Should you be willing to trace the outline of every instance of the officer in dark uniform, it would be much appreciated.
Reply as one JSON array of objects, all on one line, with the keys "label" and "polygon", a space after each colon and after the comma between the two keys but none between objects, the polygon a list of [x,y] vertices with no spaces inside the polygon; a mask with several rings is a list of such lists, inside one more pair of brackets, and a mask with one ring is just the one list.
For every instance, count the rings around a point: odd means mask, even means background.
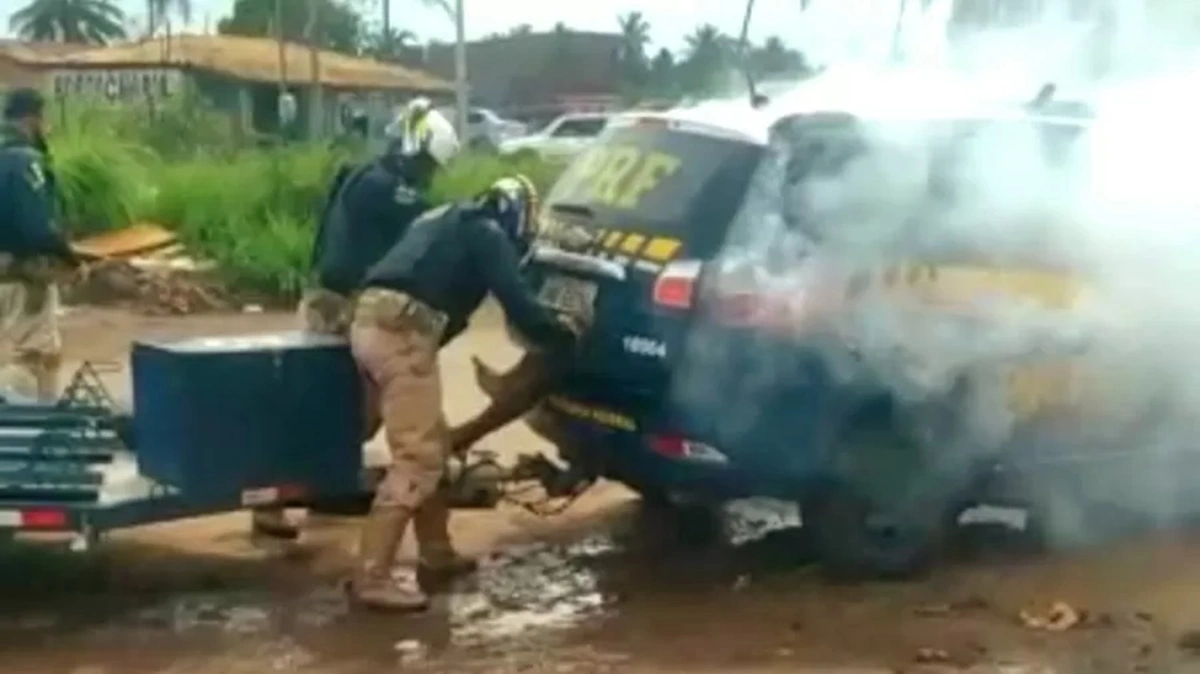
[{"label": "officer in dark uniform", "polygon": [[0,368],[15,366],[28,371],[36,385],[36,397],[45,401],[53,400],[58,394],[58,373],[61,362],[61,338],[57,325],[58,291],[56,282],[79,264],[67,240],[53,225],[56,197],[44,129],[44,99],[37,90],[23,88],[12,91],[5,101],[0,129]]},{"label": "officer in dark uniform", "polygon": [[413,570],[396,579],[391,573],[397,550],[410,521],[417,539],[420,567],[427,579],[470,571],[474,565],[457,554],[449,542],[447,506],[438,488],[451,442],[443,413],[438,350],[466,329],[467,323],[489,293],[496,297],[511,323],[533,344],[560,349],[573,345],[579,327],[541,307],[520,274],[520,261],[533,237],[537,198],[532,184],[522,176],[501,179],[474,202],[446,207],[417,222],[366,274],[356,305],[350,336],[353,356],[370,383],[368,401],[381,419],[393,464],[377,492],[362,533],[358,567],[351,585],[352,597],[368,607],[398,610],[421,610],[429,604]]},{"label": "officer in dark uniform", "polygon": [[[436,139],[439,144],[412,142],[413,152],[406,152],[398,145],[392,145],[384,153],[356,167],[344,167],[335,177],[319,222],[312,253],[311,270],[316,284],[304,293],[299,309],[302,330],[318,334],[344,336],[349,328],[353,294],[360,285],[365,271],[380,258],[417,218],[429,208],[426,193],[436,173],[454,155],[443,148],[456,146],[456,139]],[[282,506],[266,506],[253,510],[252,526],[254,534],[291,541],[299,536],[299,530],[288,519]],[[368,425],[367,435],[374,433]]]}]

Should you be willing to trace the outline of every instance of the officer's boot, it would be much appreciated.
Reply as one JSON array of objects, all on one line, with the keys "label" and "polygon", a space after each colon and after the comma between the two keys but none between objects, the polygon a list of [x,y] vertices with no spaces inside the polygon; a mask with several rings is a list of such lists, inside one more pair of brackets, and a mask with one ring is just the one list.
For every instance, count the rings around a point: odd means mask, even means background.
[{"label": "officer's boot", "polygon": [[427,609],[429,605],[428,597],[421,591],[414,574],[399,581],[392,577],[392,569],[399,546],[412,515],[412,510],[403,507],[374,505],[363,524],[357,569],[348,589],[352,600],[365,608],[389,611],[415,612]]},{"label": "officer's boot", "polygon": [[448,529],[450,512],[445,496],[439,491],[424,502],[415,513],[413,524],[419,552],[419,564],[418,569],[421,586],[427,591],[432,591],[457,578],[474,572],[478,566],[475,560],[460,555],[454,548],[451,542]]}]

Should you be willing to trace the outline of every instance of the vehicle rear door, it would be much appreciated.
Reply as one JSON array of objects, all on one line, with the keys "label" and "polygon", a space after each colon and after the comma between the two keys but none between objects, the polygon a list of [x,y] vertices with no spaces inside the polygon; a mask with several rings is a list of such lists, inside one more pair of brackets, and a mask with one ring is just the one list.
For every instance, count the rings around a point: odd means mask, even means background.
[{"label": "vehicle rear door", "polygon": [[744,197],[752,174],[763,155],[763,145],[706,127],[687,126],[655,117],[614,120],[601,136],[570,165],[548,197],[543,213],[542,228],[529,269],[542,303],[561,311],[574,311],[585,305],[594,313],[593,327],[582,343],[572,380],[597,383],[593,390],[652,392],[664,385],[689,320],[691,301],[702,263],[716,254]]}]

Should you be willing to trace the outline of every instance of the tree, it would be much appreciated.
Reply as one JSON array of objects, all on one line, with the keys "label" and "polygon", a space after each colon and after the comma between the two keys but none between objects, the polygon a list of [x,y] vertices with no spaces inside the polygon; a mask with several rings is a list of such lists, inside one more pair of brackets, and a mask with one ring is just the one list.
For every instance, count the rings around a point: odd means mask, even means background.
[{"label": "tree", "polygon": [[532,25],[527,23],[523,23],[513,27],[508,31],[507,36],[514,37],[526,36],[533,33]]},{"label": "tree", "polygon": [[691,94],[700,94],[709,93],[712,86],[731,62],[732,52],[732,41],[711,24],[703,24],[686,38],[687,54],[681,73],[681,84],[685,92]]},{"label": "tree", "polygon": [[410,31],[394,29],[371,34],[366,39],[366,53],[377,59],[385,61],[400,61],[409,55],[409,51],[417,40],[416,35]]},{"label": "tree", "polygon": [[617,56],[623,84],[635,94],[640,94],[649,82],[650,68],[645,51],[650,40],[649,35],[650,26],[641,13],[636,11],[617,17],[621,33],[621,45]]},{"label": "tree", "polygon": [[[317,45],[337,51],[354,54],[359,53],[365,38],[361,16],[345,3],[335,0],[317,0],[320,20],[314,35]],[[232,14],[218,22],[218,32],[222,34],[264,37],[275,35],[273,29],[276,13],[276,0],[236,0]],[[308,3],[291,0],[282,0],[283,35],[286,40],[298,42],[307,42]]]},{"label": "tree", "polygon": [[32,0],[28,5],[12,14],[10,18],[10,28],[22,39],[76,43],[103,44],[124,38],[126,34],[124,26],[126,18],[124,12],[109,0]]},{"label": "tree", "polygon": [[800,74],[807,72],[808,68],[804,56],[799,52],[788,48],[780,37],[769,37],[761,47],[752,48],[749,58],[749,67],[756,76],[769,76]]},{"label": "tree", "polygon": [[659,96],[673,97],[677,93],[676,72],[676,65],[674,55],[666,48],[662,48],[651,61],[649,71],[650,88]]},{"label": "tree", "polygon": [[147,0],[148,34],[154,34],[160,26],[169,23],[168,17],[173,12],[177,13],[184,23],[190,22],[193,9],[191,0]]}]

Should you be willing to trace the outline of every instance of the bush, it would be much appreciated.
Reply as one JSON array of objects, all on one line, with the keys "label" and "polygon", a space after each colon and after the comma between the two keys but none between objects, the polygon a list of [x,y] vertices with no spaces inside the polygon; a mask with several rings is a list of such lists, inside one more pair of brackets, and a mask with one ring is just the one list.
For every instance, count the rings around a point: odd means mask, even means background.
[{"label": "bush", "polygon": [[98,134],[54,144],[52,164],[60,198],[60,218],[64,227],[73,235],[84,235],[129,222],[152,193],[149,171],[156,159],[153,154],[111,137]]},{"label": "bush", "polygon": [[545,194],[557,178],[561,169],[543,161],[536,155],[523,155],[512,157],[473,153],[461,156],[435,179],[432,189],[432,199],[438,203],[467,198],[485,189],[497,179],[515,173],[522,173],[531,179],[541,193]]},{"label": "bush", "polygon": [[[224,279],[233,287],[284,298],[295,297],[306,279],[312,239],[328,186],[337,167],[349,159],[345,151],[321,144],[291,145],[277,148],[232,150],[218,143],[185,153],[179,150],[189,144],[186,136],[177,137],[172,147],[153,147],[149,141],[136,142],[110,124],[125,112],[115,108],[58,129],[53,141],[54,167],[62,188],[62,222],[76,236],[143,221],[171,228],[196,256],[214,260]],[[560,170],[533,157],[511,158],[471,154],[459,157],[434,183],[431,197],[438,203],[472,196],[499,177],[518,171],[528,175],[541,190],[548,190]]]},{"label": "bush", "polygon": [[250,290],[293,297],[302,285],[307,268],[311,242],[327,188],[342,156],[319,146],[297,146],[270,150],[248,150],[227,158],[200,156],[184,162],[165,163],[158,169],[156,194],[141,213],[142,219],[173,228],[185,244],[199,255],[215,260],[230,283]]}]

